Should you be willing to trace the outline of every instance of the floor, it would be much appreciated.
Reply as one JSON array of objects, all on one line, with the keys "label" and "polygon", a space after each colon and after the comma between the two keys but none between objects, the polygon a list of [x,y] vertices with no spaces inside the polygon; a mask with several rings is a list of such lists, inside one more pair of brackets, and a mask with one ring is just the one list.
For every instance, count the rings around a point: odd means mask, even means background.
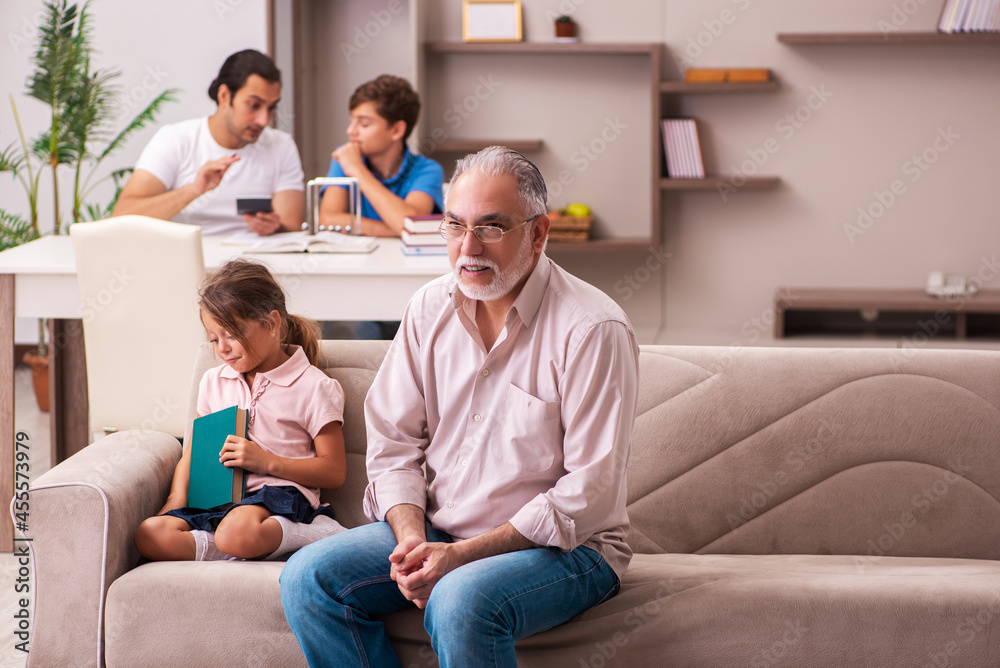
[{"label": "floor", "polygon": [[[34,586],[30,563],[27,567],[29,593],[20,593],[15,589],[24,585],[17,582],[22,566],[14,554],[0,552],[0,619],[5,620],[0,628],[0,668],[21,668],[26,665],[27,655],[15,647],[21,641],[13,634],[18,630],[15,615],[21,611],[19,600],[28,596],[29,604],[26,614],[31,615],[30,599]],[[15,373],[15,427],[18,432],[27,435],[30,458],[28,462],[30,480],[34,480],[48,469],[50,464],[49,446],[50,432],[48,413],[39,412],[31,387],[30,372],[27,368],[18,367]],[[10,512],[5,501],[0,512]]]}]

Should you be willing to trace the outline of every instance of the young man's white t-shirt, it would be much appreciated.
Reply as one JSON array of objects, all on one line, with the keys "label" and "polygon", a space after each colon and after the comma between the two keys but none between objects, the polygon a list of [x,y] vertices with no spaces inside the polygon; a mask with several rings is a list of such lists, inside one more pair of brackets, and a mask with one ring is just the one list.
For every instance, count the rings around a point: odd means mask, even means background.
[{"label": "young man's white t-shirt", "polygon": [[298,151],[293,139],[288,133],[266,126],[256,142],[235,150],[223,147],[216,142],[211,133],[207,116],[164,126],[159,129],[144,149],[135,167],[151,173],[171,190],[193,183],[200,167],[206,162],[235,154],[240,157],[226,172],[219,186],[197,198],[171,220],[178,222],[201,225],[204,235],[225,233],[246,229],[246,224],[236,210],[236,198],[241,197],[270,197],[277,192],[293,190],[304,191],[304,176]]}]

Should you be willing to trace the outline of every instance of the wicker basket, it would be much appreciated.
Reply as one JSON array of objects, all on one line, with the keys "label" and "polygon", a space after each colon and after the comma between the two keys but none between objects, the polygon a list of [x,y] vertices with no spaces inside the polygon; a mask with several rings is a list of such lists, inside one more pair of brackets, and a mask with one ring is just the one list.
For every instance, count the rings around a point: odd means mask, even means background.
[{"label": "wicker basket", "polygon": [[593,216],[574,217],[563,215],[552,219],[548,237],[550,241],[564,241],[579,242],[588,240],[593,220]]}]

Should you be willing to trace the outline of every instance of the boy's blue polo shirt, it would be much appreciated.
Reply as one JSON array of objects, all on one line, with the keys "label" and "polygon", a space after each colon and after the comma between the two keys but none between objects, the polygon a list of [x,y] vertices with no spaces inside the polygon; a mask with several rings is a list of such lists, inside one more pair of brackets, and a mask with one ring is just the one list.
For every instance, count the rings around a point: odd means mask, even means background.
[{"label": "boy's blue polo shirt", "polygon": [[[406,146],[401,167],[396,175],[387,180],[381,181],[385,187],[403,200],[411,192],[416,191],[423,192],[431,196],[435,204],[434,214],[443,212],[443,169],[437,162],[425,156],[413,154]],[[382,220],[371,205],[366,197],[362,193],[362,216],[374,220]],[[332,158],[327,177],[341,177],[345,175],[339,163]],[[346,186],[338,186],[346,189]]]}]

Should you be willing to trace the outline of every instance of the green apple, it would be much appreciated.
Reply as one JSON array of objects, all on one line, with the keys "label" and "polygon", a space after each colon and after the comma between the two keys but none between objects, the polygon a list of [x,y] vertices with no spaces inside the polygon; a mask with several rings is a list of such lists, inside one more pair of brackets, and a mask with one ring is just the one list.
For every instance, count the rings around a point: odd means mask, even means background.
[{"label": "green apple", "polygon": [[584,217],[590,215],[591,211],[588,205],[581,203],[569,203],[565,209],[565,214],[572,217]]}]

